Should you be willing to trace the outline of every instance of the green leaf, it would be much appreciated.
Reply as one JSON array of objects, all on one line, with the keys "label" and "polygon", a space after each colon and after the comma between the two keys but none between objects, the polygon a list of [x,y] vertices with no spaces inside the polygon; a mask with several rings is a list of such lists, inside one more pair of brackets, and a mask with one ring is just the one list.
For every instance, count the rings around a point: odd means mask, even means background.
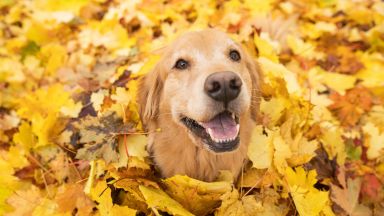
[{"label": "green leaf", "polygon": [[22,60],[24,60],[26,56],[30,55],[34,55],[38,53],[40,50],[40,46],[36,43],[33,41],[28,41],[26,45],[21,49],[21,52]]}]

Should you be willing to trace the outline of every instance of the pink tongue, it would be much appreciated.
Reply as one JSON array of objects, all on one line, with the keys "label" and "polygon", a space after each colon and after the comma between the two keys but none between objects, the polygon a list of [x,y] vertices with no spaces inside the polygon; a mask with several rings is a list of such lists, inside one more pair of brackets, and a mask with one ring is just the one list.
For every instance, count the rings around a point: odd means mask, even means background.
[{"label": "pink tongue", "polygon": [[208,122],[204,122],[200,123],[206,128],[207,133],[209,133],[208,130],[209,128],[211,131],[211,138],[220,139],[231,139],[237,136],[238,131],[235,120],[233,119],[229,113],[221,113],[209,121]]}]

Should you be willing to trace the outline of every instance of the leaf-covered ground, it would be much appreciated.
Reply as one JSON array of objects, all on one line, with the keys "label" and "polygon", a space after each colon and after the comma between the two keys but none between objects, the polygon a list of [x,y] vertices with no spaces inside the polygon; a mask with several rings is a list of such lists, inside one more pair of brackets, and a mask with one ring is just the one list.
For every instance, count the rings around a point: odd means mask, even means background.
[{"label": "leaf-covered ground", "polygon": [[[384,215],[384,2],[379,0],[253,0],[186,1],[124,0],[0,0],[0,215],[166,215],[304,215]],[[231,182],[231,174],[224,171],[216,183],[207,183],[181,176],[164,179],[158,178],[145,150],[146,137],[139,121],[135,100],[138,89],[138,78],[149,71],[159,58],[153,51],[164,46],[186,31],[202,29],[210,26],[219,28],[244,45],[258,60],[265,74],[261,107],[261,124],[254,129],[248,155],[251,161],[235,184]]]}]

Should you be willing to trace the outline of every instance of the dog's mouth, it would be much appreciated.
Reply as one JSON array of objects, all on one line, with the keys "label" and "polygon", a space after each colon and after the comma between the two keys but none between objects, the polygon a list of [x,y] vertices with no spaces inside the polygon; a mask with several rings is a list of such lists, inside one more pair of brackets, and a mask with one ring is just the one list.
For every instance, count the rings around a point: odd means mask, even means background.
[{"label": "dog's mouth", "polygon": [[228,111],[223,112],[218,114],[210,120],[206,122],[197,122],[197,121],[187,117],[182,117],[181,120],[183,123],[193,134],[201,139],[208,149],[217,153],[225,152],[229,152],[235,150],[238,146],[240,141],[239,132],[240,127],[239,122],[239,118],[235,114]]}]

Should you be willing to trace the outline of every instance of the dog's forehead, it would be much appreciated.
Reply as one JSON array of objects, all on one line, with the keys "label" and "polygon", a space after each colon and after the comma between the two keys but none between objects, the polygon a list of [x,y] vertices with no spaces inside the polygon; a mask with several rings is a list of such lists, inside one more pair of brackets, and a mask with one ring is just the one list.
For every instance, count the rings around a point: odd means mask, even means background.
[{"label": "dog's forehead", "polygon": [[192,43],[210,43],[214,44],[221,43],[234,43],[228,35],[223,32],[217,30],[211,29],[207,29],[209,30],[196,31],[187,33],[181,36],[177,39],[184,42],[188,41]]},{"label": "dog's forehead", "polygon": [[237,47],[236,43],[227,35],[220,31],[212,29],[207,30],[192,32],[187,33],[181,36],[172,44],[173,52],[184,52],[194,54],[192,53],[197,52],[200,54],[210,54],[216,51],[222,51],[228,49],[228,47]]}]

